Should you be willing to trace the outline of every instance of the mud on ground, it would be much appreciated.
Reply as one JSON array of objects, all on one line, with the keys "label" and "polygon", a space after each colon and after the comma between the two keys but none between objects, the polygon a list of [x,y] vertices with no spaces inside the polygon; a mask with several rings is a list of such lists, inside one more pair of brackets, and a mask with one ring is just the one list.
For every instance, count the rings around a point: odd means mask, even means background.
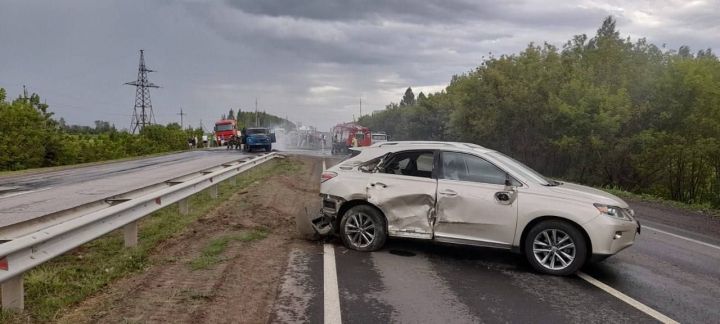
[{"label": "mud on ground", "polygon": [[[307,213],[315,211],[319,208],[318,193],[322,159],[307,157],[288,157],[301,166],[289,175],[274,175],[234,195],[226,202],[193,224],[181,235],[162,243],[151,256],[153,265],[144,272],[116,282],[96,296],[87,300],[58,320],[65,323],[116,322],[231,323],[268,323],[291,246],[314,244],[302,238],[298,229],[305,232],[308,228],[296,225],[296,219],[307,220]],[[234,237],[258,230],[268,232],[265,238],[251,241],[231,240],[219,257],[218,262],[203,269],[193,270],[191,263],[199,258],[210,242],[222,237]]]}]

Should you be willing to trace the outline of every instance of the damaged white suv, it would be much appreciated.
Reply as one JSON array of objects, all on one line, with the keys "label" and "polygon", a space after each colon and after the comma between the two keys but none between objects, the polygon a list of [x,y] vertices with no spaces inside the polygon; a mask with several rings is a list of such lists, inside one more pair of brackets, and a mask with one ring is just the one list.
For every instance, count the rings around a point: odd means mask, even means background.
[{"label": "damaged white suv", "polygon": [[311,222],[320,235],[337,234],[348,248],[363,251],[380,250],[388,237],[402,237],[507,249],[523,253],[536,271],[563,276],[574,273],[590,258],[601,260],[633,244],[640,227],[627,203],[614,195],[588,187],[548,179],[521,163],[503,154],[474,144],[439,142],[386,142],[362,149],[358,155],[328,169],[322,174],[320,194],[323,200],[322,212]]}]

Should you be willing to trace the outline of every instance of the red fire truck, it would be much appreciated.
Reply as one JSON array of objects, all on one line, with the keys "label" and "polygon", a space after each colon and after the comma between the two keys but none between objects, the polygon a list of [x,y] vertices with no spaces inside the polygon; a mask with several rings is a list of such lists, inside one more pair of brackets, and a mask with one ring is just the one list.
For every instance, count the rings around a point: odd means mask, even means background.
[{"label": "red fire truck", "polygon": [[231,139],[233,135],[238,135],[237,124],[236,120],[228,119],[224,119],[216,122],[214,130],[215,134],[215,138],[218,145],[225,145]]},{"label": "red fire truck", "polygon": [[354,123],[337,124],[332,130],[332,153],[335,154],[348,152],[348,148],[354,146],[354,140],[356,140],[358,147],[371,145],[371,133],[369,128],[358,125]]}]

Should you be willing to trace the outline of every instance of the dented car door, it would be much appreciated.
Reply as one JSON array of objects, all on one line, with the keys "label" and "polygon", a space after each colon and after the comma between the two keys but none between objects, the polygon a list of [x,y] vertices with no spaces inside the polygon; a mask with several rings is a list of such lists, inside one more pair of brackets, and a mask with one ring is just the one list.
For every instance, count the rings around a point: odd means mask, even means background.
[{"label": "dented car door", "polygon": [[[465,153],[453,152],[441,152],[438,176],[438,189],[437,222],[435,226],[435,239],[441,241],[497,247],[510,247],[513,241],[517,222],[518,198],[513,186],[521,183],[509,178],[505,172],[489,162],[477,156]],[[510,181],[511,186],[506,186],[506,180]]]},{"label": "dented car door", "polygon": [[427,239],[432,239],[432,229],[431,225],[435,212],[437,180],[433,173],[435,156],[433,151],[403,151],[387,157],[370,177],[367,187],[367,200],[382,210],[388,220],[388,235]]}]

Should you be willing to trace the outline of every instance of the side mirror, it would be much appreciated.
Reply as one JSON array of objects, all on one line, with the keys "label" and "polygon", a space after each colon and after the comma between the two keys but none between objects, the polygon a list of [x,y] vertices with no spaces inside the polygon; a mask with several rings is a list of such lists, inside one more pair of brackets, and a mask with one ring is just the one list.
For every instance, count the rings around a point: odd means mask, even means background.
[{"label": "side mirror", "polygon": [[514,191],[513,181],[511,177],[508,173],[506,173],[506,177],[504,183],[505,188],[503,189],[506,191]]}]

